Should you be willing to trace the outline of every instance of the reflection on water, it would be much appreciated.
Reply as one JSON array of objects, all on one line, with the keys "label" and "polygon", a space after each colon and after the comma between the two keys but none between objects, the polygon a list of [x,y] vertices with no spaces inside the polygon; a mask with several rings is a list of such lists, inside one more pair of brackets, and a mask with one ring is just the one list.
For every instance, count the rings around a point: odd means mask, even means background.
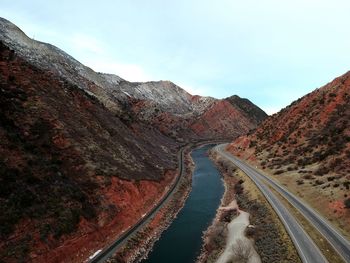
[{"label": "reflection on water", "polygon": [[147,260],[141,261],[144,263],[187,263],[194,262],[200,252],[202,241],[202,234],[208,227],[211,223],[215,215],[217,207],[219,206],[221,198],[224,192],[224,187],[218,171],[213,163],[208,157],[207,152],[214,145],[208,145],[192,151],[192,157],[195,164],[195,168],[192,180],[192,190],[187,200],[184,207],[180,212],[177,217],[167,230],[162,235],[159,241],[155,245]]}]

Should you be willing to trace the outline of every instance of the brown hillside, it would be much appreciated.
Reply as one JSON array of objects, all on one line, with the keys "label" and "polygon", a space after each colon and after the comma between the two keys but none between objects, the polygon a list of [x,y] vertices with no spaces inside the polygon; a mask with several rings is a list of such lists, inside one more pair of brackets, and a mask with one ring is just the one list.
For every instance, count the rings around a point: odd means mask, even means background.
[{"label": "brown hillside", "polygon": [[[294,102],[289,106],[265,120],[258,128],[247,137],[249,144],[249,148],[254,150],[255,155],[267,150],[269,153],[267,166],[270,168],[278,168],[282,165],[291,165],[291,168],[302,167],[313,164],[322,163],[322,168],[315,173],[325,174],[330,171],[345,175],[350,172],[350,147],[350,73],[347,73],[321,88],[305,96]],[[230,148],[233,149],[237,146],[233,143]],[[239,141],[244,140],[240,137]]]},{"label": "brown hillside", "polygon": [[294,102],[289,106],[265,120],[257,129],[248,135],[239,138],[229,145],[228,149],[235,154],[247,159],[255,165],[258,165],[286,185],[295,192],[306,199],[332,220],[338,220],[339,226],[350,233],[350,227],[344,227],[350,225],[350,211],[344,207],[344,202],[350,194],[350,90],[350,71],[342,76],[338,77],[331,82]]},{"label": "brown hillside", "polygon": [[[104,107],[100,102],[72,84],[30,65],[0,43],[0,179],[0,258],[10,261],[28,260],[28,251],[35,251],[38,260],[53,257],[54,250],[74,236],[79,239],[77,247],[71,248],[74,256],[76,250],[90,246],[85,242],[98,231],[102,233],[113,226],[111,234],[120,231],[132,222],[136,222],[140,216],[150,208],[155,200],[160,197],[166,185],[170,183],[171,178],[163,176],[176,168],[176,150],[174,142],[157,131],[135,122],[127,126],[117,117]],[[137,185],[118,178],[130,180],[140,180]],[[85,220],[90,226],[81,226]],[[155,181],[143,181],[150,178]]]}]

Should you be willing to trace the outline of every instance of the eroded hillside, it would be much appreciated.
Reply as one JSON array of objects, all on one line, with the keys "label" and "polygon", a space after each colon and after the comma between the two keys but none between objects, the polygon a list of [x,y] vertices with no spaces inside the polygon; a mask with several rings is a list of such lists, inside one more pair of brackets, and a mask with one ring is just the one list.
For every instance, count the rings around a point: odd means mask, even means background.
[{"label": "eroded hillside", "polygon": [[236,139],[229,147],[230,151],[258,165],[300,195],[312,203],[332,219],[338,220],[339,226],[349,232],[350,212],[345,206],[344,202],[349,197],[350,175],[350,73],[348,72],[324,86],[301,98],[279,112],[265,120],[257,129],[248,135]]},{"label": "eroded hillside", "polygon": [[[47,244],[42,249],[44,254],[48,248],[57,246],[64,241],[60,237],[77,231],[92,232],[90,228],[102,228],[114,222],[115,230],[119,230],[131,221],[135,220],[150,207],[150,201],[159,198],[163,190],[158,186],[170,184],[170,174],[176,169],[176,145],[171,139],[164,136],[157,130],[138,123],[131,123],[127,125],[103,106],[96,98],[92,97],[72,84],[30,65],[18,57],[1,43],[0,52],[0,112],[0,124],[1,199],[1,249],[3,258],[5,253],[10,255],[18,250],[17,256],[21,257],[22,251],[31,250],[39,244]],[[89,221],[91,225],[88,229],[78,226],[85,221]],[[138,184],[130,183],[130,180],[139,180]]]}]

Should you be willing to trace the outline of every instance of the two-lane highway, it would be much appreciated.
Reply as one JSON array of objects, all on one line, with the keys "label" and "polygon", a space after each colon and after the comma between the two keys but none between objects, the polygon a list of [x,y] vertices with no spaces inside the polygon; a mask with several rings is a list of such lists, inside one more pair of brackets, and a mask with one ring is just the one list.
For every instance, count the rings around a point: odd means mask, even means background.
[{"label": "two-lane highway", "polygon": [[246,172],[255,177],[261,180],[265,180],[270,186],[280,194],[291,204],[319,231],[328,241],[345,261],[346,262],[350,262],[350,242],[343,237],[336,229],[335,227],[313,209],[306,204],[282,186],[269,177],[258,171],[254,168],[242,161],[228,153],[224,149],[226,145],[220,145],[219,149],[220,153],[225,154],[234,163],[240,168],[244,168]]},{"label": "two-lane highway", "polygon": [[270,178],[244,162],[224,150],[226,145],[220,145],[217,149],[219,153],[223,155],[231,161],[251,177],[254,177],[260,180],[263,180],[269,184],[275,190],[280,194],[288,201],[297,209],[298,209],[309,222],[314,225],[317,230],[323,235],[345,261],[346,262],[350,262],[350,242],[343,237],[328,221],[321,216],[313,209],[307,205],[298,198],[283,187]]},{"label": "two-lane highway", "polygon": [[216,151],[221,155],[235,164],[244,172],[251,178],[267,199],[278,215],[285,226],[293,242],[294,243],[302,261],[305,263],[321,263],[328,262],[319,249],[308,235],[284,205],[280,201],[272,191],[263,182],[256,174],[252,173],[252,170],[248,167],[237,161],[231,154],[227,153],[224,149],[226,145],[224,144],[216,147]]}]

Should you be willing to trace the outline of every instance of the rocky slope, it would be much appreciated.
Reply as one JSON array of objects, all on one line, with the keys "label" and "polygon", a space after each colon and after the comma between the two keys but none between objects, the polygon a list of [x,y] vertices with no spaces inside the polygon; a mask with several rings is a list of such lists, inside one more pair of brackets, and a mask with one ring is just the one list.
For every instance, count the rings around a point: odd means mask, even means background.
[{"label": "rocky slope", "polygon": [[[346,73],[325,86],[305,96],[279,112],[265,120],[256,130],[247,137],[239,138],[238,141],[249,141],[249,148],[253,149],[256,154],[268,151],[269,153],[267,166],[271,168],[278,168],[282,165],[291,165],[290,169],[322,163],[319,170],[315,171],[319,175],[327,174],[330,171],[345,175],[349,171],[350,135],[350,73]],[[237,145],[232,144],[232,149]]]},{"label": "rocky slope", "polygon": [[46,262],[47,258],[56,258],[51,254],[53,248],[63,245],[71,238],[71,234],[77,231],[82,239],[74,249],[81,249],[96,231],[103,232],[112,227],[116,231],[120,231],[131,223],[136,221],[162,194],[164,189],[172,180],[176,166],[176,145],[171,139],[164,136],[157,130],[139,123],[133,123],[128,126],[108,110],[97,100],[71,84],[49,72],[44,72],[19,58],[5,46],[0,44],[0,164],[0,228],[1,232],[0,257],[9,261],[28,260],[28,251],[36,251],[31,256],[38,261]]},{"label": "rocky slope", "polygon": [[280,180],[290,188],[304,197],[331,218],[338,218],[341,226],[350,221],[350,211],[344,209],[343,200],[348,197],[350,181],[350,71],[322,87],[301,98],[279,112],[265,120],[257,129],[248,135],[236,139],[229,147],[230,151],[253,162],[271,174],[275,174],[276,179]]},{"label": "rocky slope", "polygon": [[[7,20],[0,18],[0,26],[1,40],[23,58],[39,68],[47,70],[64,78],[97,99],[111,111],[127,121],[136,120],[149,124],[157,128],[166,135],[181,141],[188,141],[202,139],[232,138],[238,135],[243,134],[253,128],[267,116],[262,110],[246,99],[242,99],[237,96],[223,100],[219,100],[208,97],[193,96],[170,81],[159,81],[140,83],[126,81],[115,75],[95,72],[77,61],[63,51],[51,45],[30,39],[18,28]],[[221,115],[216,113],[223,110],[227,112]],[[216,118],[208,120],[209,116],[214,116]]]},{"label": "rocky slope", "polygon": [[247,99],[243,99],[236,95],[231,96],[225,99],[230,102],[233,106],[240,110],[240,112],[248,118],[252,120],[255,125],[259,125],[267,116],[266,113],[259,108]]},{"label": "rocky slope", "polygon": [[133,224],[160,199],[176,176],[176,154],[183,141],[224,138],[237,136],[256,126],[256,118],[249,115],[250,108],[243,108],[225,100],[193,96],[169,81],[132,83],[110,74],[97,73],[77,61],[61,50],[51,45],[30,39],[19,29],[7,20],[0,18],[0,258],[8,262],[30,261],[43,262],[59,262],[82,261],[91,250],[96,250]]}]

